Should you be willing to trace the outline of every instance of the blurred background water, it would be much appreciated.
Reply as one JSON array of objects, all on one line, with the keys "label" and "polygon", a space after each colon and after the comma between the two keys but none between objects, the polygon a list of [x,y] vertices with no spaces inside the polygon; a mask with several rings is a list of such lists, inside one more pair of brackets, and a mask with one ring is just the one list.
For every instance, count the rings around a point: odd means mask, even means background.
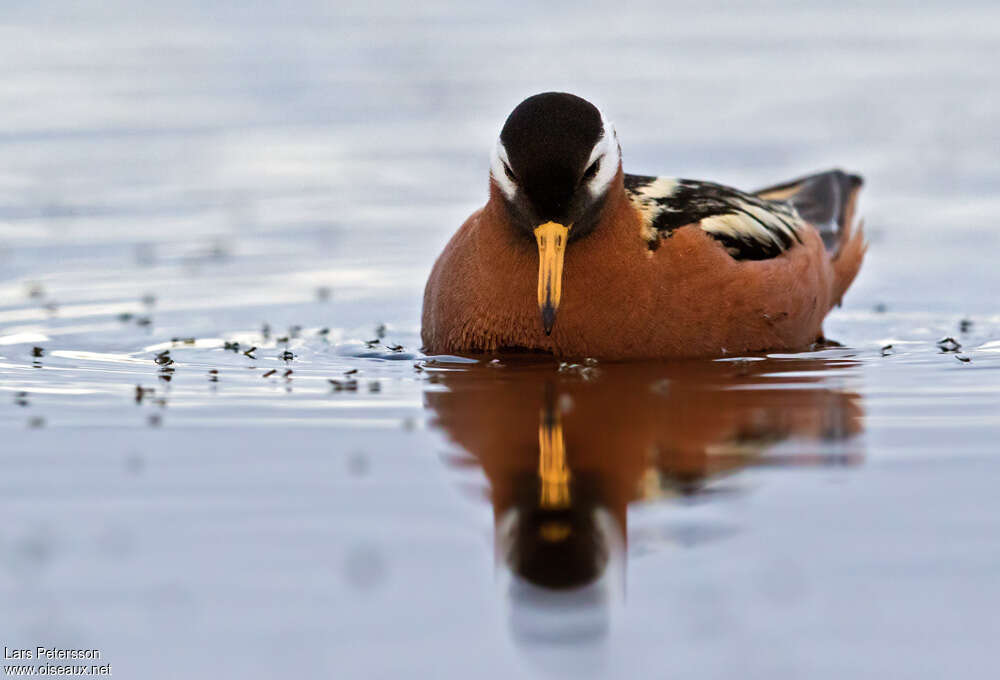
[{"label": "blurred background water", "polygon": [[[334,675],[353,678],[563,675],[681,677],[993,677],[992,641],[1000,634],[998,459],[1000,338],[997,251],[1000,9],[995,3],[636,3],[584,7],[576,3],[95,3],[6,1],[0,9],[0,637],[3,645],[98,647],[120,678]],[[709,179],[750,189],[838,165],[865,175],[862,210],[871,246],[860,276],[825,330],[845,348],[689,369],[533,365],[471,366],[419,355],[419,314],[423,284],[435,256],[463,219],[486,199],[488,151],[508,111],[527,95],[546,90],[568,90],[596,102],[617,126],[627,171]],[[542,430],[563,444],[569,465],[608,520],[592,531],[620,536],[624,554],[604,545],[600,581],[567,599],[527,583],[507,551],[510,507],[530,511]],[[563,414],[555,430],[539,414]]]}]

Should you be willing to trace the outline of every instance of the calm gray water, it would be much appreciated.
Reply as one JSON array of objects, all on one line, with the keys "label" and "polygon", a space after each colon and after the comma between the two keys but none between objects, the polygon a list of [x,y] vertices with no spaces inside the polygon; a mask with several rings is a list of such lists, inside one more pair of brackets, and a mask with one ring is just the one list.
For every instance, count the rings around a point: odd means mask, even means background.
[{"label": "calm gray water", "polygon": [[[1000,476],[1000,270],[996,267],[1000,124],[1000,9],[993,3],[767,3],[743,10],[712,3],[582,7],[576,3],[299,3],[279,9],[242,3],[8,2],[0,19],[0,646],[97,648],[118,678],[322,677],[513,677],[883,678],[996,677],[995,641],[1000,633],[1000,505],[993,481]],[[871,246],[860,277],[825,330],[845,347],[738,362],[572,368],[506,360],[497,368],[420,355],[419,315],[424,277],[450,234],[485,198],[489,149],[508,111],[527,95],[556,88],[594,100],[616,124],[629,172],[699,177],[751,188],[839,165],[867,178],[862,207]],[[529,560],[532,536],[555,535],[582,517],[577,535],[602,537],[576,554]],[[590,565],[597,580],[576,590],[550,591],[529,583],[547,569],[559,578]],[[552,519],[542,500],[567,492],[578,515]],[[574,484],[559,492],[538,470],[563,462]],[[936,346],[947,335],[962,345],[957,353]]]}]

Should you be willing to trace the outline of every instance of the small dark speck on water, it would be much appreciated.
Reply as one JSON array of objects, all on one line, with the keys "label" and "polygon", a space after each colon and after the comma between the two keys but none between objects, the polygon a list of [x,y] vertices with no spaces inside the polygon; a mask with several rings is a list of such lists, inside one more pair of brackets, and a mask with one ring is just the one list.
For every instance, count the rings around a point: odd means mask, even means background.
[{"label": "small dark speck on water", "polygon": [[873,310],[876,314],[882,314],[888,312],[888,306],[884,303],[878,303],[874,305]]},{"label": "small dark speck on water", "polygon": [[359,477],[366,475],[370,469],[370,461],[368,456],[362,452],[353,453],[348,459],[347,464],[348,471],[351,475]]},{"label": "small dark speck on water", "polygon": [[267,378],[270,377],[276,373],[278,371],[275,369],[270,369],[262,375],[263,378]]},{"label": "small dark speck on water", "polygon": [[381,323],[376,326],[375,332],[378,339],[380,340],[385,338],[387,330],[385,323]]},{"label": "small dark speck on water", "polygon": [[416,372],[421,372],[424,370],[420,363],[415,363],[414,362],[413,367]]},{"label": "small dark speck on water", "polygon": [[322,286],[316,289],[316,296],[318,301],[324,302],[330,299],[331,293],[331,288],[326,286]]},{"label": "small dark speck on water", "polygon": [[118,315],[117,318],[119,321],[124,323],[130,321],[134,318],[134,314],[129,312],[123,312]]},{"label": "small dark speck on water", "polygon": [[261,329],[261,333],[262,337],[266,340],[270,338],[271,332],[271,326],[267,323],[263,323]]},{"label": "small dark speck on water", "polygon": [[288,335],[292,338],[296,338],[300,337],[302,326],[300,325],[293,325],[289,327]]},{"label": "small dark speck on water", "polygon": [[32,348],[32,357],[44,357],[44,348],[36,346]]},{"label": "small dark speck on water", "polygon": [[394,345],[388,346],[388,349],[393,352],[400,352],[404,350],[404,346],[400,345],[396,344],[398,345]]},{"label": "small dark speck on water", "polygon": [[358,382],[354,379],[338,380],[332,379],[328,379],[332,387],[334,392],[347,391],[356,392],[358,388]]},{"label": "small dark speck on water", "polygon": [[380,382],[376,381],[372,381],[368,383],[369,393],[377,393],[381,392],[381,386]]},{"label": "small dark speck on water", "polygon": [[19,406],[25,407],[29,405],[28,396],[28,392],[21,391],[16,394],[15,397],[14,403]]},{"label": "small dark speck on water", "polygon": [[148,327],[152,325],[152,320],[149,316],[144,316],[136,319],[137,325],[141,327]]},{"label": "small dark speck on water", "polygon": [[277,338],[276,337],[276,342],[281,344],[285,344],[287,345],[291,337],[287,336],[282,336]]},{"label": "small dark speck on water", "polygon": [[145,306],[150,307],[154,306],[156,302],[156,296],[151,293],[147,293],[142,296],[141,301]]},{"label": "small dark speck on water", "polygon": [[45,293],[44,289],[41,284],[35,283],[31,283],[27,285],[27,294],[30,299],[40,299],[44,297]]},{"label": "small dark speck on water", "polygon": [[290,350],[284,350],[279,356],[280,360],[289,361],[294,360],[295,356]]},{"label": "small dark speck on water", "polygon": [[239,351],[239,343],[234,341],[224,341],[224,349],[229,350],[235,352]]},{"label": "small dark speck on water", "polygon": [[46,423],[45,418],[40,416],[34,416],[29,419],[28,424],[29,428],[36,429],[44,427]]},{"label": "small dark speck on water", "polygon": [[156,355],[154,359],[155,363],[161,366],[168,366],[174,363],[173,359],[169,355],[169,350],[166,350]]},{"label": "small dark speck on water", "polygon": [[964,334],[970,332],[973,326],[973,321],[970,319],[962,319],[959,323],[959,331]]},{"label": "small dark speck on water", "polygon": [[935,344],[944,352],[956,352],[961,349],[962,345],[953,338],[951,337],[947,337],[940,340]]},{"label": "small dark speck on water", "polygon": [[126,471],[131,474],[136,475],[142,472],[145,467],[145,460],[138,452],[134,452],[127,456],[124,463]]},{"label": "small dark speck on water", "polygon": [[145,388],[140,385],[136,385],[135,394],[135,401],[137,404],[141,404],[146,396],[155,394],[155,388]]},{"label": "small dark speck on water", "polygon": [[958,361],[965,363],[969,363],[971,362],[971,358],[967,356],[958,354],[954,355]]},{"label": "small dark speck on water", "polygon": [[382,552],[372,545],[362,544],[350,548],[346,556],[343,567],[344,576],[349,585],[359,590],[371,590],[382,584],[385,580],[387,570]]},{"label": "small dark speck on water", "polygon": [[882,357],[889,356],[895,353],[894,348],[892,344],[887,344],[881,348],[880,352]]},{"label": "small dark speck on water", "polygon": [[493,368],[503,368],[503,363],[498,358],[496,359],[492,359],[489,363],[488,365]]},{"label": "small dark speck on water", "polygon": [[329,334],[330,330],[328,327],[323,327],[325,328],[321,328],[318,332],[318,335],[325,337]]},{"label": "small dark speck on water", "polygon": [[284,371],[283,376],[285,378],[289,380],[293,373],[292,369],[288,369]]},{"label": "small dark speck on water", "polygon": [[162,425],[162,417],[158,414],[150,414],[147,420],[149,427],[158,427]]},{"label": "small dark speck on water", "polygon": [[257,350],[257,346],[253,346],[243,352],[244,355],[252,359],[256,359],[256,357],[252,354]]},{"label": "small dark speck on water", "polygon": [[377,337],[376,339],[365,341],[366,346],[368,349],[372,349],[380,344],[380,341]]}]

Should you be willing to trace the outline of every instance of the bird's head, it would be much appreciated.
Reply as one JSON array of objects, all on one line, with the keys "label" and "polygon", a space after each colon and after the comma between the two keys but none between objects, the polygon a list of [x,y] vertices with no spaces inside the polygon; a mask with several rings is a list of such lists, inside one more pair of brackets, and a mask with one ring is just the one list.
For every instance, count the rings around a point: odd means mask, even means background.
[{"label": "bird's head", "polygon": [[508,117],[502,129],[491,159],[491,180],[499,190],[516,231],[536,241],[539,255],[538,302],[546,335],[551,333],[561,297],[563,259],[568,244],[590,233],[597,223],[606,198],[620,168],[620,150],[614,129],[595,106],[583,99],[570,94],[553,92],[534,95],[520,103]]}]

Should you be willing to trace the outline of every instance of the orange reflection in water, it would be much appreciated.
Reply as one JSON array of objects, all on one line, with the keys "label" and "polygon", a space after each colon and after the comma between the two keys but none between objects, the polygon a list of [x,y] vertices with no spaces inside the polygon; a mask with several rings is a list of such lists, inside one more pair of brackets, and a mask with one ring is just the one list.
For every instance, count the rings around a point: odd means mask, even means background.
[{"label": "orange reflection in water", "polygon": [[[441,370],[436,382],[447,389],[424,394],[436,424],[472,458],[454,457],[453,464],[479,464],[487,475],[494,512],[497,559],[526,582],[547,589],[570,589],[598,580],[626,533],[628,504],[673,494],[698,495],[712,479],[752,465],[842,465],[860,462],[862,455],[852,438],[864,428],[860,395],[843,387],[852,380],[856,363],[849,358],[814,358],[804,354],[801,358],[644,364],[609,364],[556,368],[552,361],[510,360],[502,367],[479,365],[460,370]],[[778,442],[787,442],[779,454],[772,451]]]}]

